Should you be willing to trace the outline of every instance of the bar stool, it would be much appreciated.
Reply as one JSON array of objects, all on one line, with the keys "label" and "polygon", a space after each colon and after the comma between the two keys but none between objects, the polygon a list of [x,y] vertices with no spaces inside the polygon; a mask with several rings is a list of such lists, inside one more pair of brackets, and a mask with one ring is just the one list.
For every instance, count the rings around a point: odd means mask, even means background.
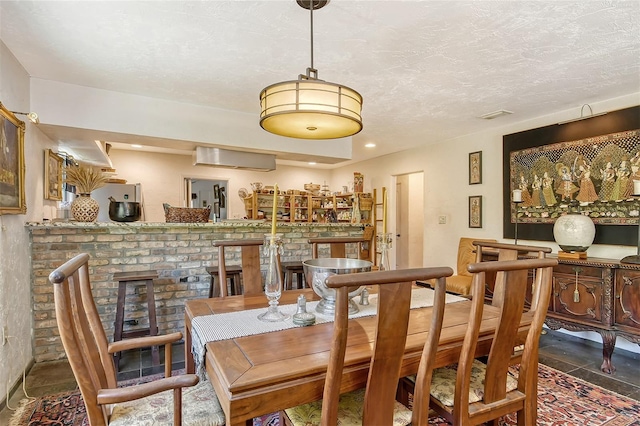
[{"label": "bar stool", "polygon": [[[225,252],[225,248],[232,247],[241,247],[241,265],[242,293],[240,290],[239,279],[235,286],[235,294],[254,295],[263,294],[262,275],[260,267],[260,247],[263,243],[263,239],[244,239],[242,240],[217,240],[212,242],[213,247],[218,247],[218,274],[220,283],[226,282],[229,270],[226,266]],[[220,286],[220,294],[222,297],[226,296],[226,286]]]},{"label": "bar stool", "polygon": [[[227,289],[230,289],[230,294],[236,294],[236,289],[240,287],[242,267],[239,265],[230,265],[226,267],[226,274],[229,281]],[[211,275],[211,283],[209,289],[209,298],[221,296],[219,273],[219,266],[211,266],[206,268],[206,271]]]},{"label": "bar stool", "polygon": [[284,275],[283,282],[283,288],[286,290],[291,290],[293,287],[293,275],[296,275],[297,281],[297,288],[300,289],[304,288],[304,272],[303,268],[302,261],[289,261],[285,262],[281,262],[281,267]]},{"label": "bar stool", "polygon": [[[158,331],[155,301],[153,283],[153,279],[158,278],[158,271],[132,271],[128,272],[118,272],[113,274],[113,279],[119,283],[118,288],[116,316],[114,327],[114,334],[113,341],[119,341],[124,338],[146,336],[146,335],[153,336],[157,335]],[[146,293],[149,327],[133,330],[123,331],[126,294],[126,289],[128,284],[137,285],[146,285]],[[152,346],[152,358],[154,365],[159,364],[159,354],[157,346]],[[114,356],[116,371],[119,371],[119,362],[122,354],[118,352]]]},{"label": "bar stool", "polygon": [[318,245],[327,244],[330,246],[330,258],[346,258],[346,245],[350,243],[358,243],[358,256],[360,259],[361,248],[362,244],[369,241],[363,237],[322,237],[320,238],[309,238],[308,243],[312,244],[312,258],[318,258]]}]

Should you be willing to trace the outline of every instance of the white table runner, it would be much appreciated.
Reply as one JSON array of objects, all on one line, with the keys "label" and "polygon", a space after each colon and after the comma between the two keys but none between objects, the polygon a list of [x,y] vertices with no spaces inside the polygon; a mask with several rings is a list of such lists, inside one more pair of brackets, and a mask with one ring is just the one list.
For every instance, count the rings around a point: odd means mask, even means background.
[{"label": "white table runner", "polygon": [[[255,309],[194,317],[192,321],[192,353],[194,357],[196,372],[201,379],[205,380],[206,376],[204,368],[204,362],[206,350],[206,343],[216,341],[283,330],[301,326],[293,324],[292,317],[297,309],[297,304],[283,305],[279,306],[280,311],[290,316],[287,320],[280,322],[264,322],[257,319],[258,315],[266,311],[268,303],[265,296],[265,308]],[[434,291],[429,288],[412,289],[411,309],[433,306]],[[372,293],[369,297],[369,306],[358,305],[360,312],[350,315],[350,318],[356,318],[376,315],[378,295]],[[329,316],[315,312],[318,301],[307,302],[307,311],[316,315],[316,325],[333,321],[333,315]],[[458,296],[446,294],[446,303],[468,300]],[[355,297],[353,301],[359,301],[359,297]]]}]

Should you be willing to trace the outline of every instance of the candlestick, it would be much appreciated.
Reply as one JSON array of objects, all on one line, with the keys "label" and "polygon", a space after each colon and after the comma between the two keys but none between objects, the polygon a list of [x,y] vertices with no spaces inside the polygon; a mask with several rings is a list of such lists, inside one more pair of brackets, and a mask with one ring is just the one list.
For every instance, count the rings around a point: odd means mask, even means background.
[{"label": "candlestick", "polygon": [[512,200],[514,203],[518,203],[522,202],[522,190],[518,189],[514,189],[512,195]]},{"label": "candlestick", "polygon": [[273,207],[272,208],[272,223],[271,236],[272,234],[271,244],[273,244],[275,239],[276,229],[277,206],[278,192],[278,187],[277,182],[274,187]]},{"label": "candlestick", "polygon": [[[515,217],[514,238],[514,244],[518,245],[518,218],[519,206],[521,202],[522,204],[522,200],[516,201],[514,198],[515,209]],[[515,192],[516,190],[514,190],[514,197],[515,199]],[[518,190],[517,190],[518,191],[522,192]]]},{"label": "candlestick", "polygon": [[386,188],[383,188],[383,234],[387,234],[387,197]]}]

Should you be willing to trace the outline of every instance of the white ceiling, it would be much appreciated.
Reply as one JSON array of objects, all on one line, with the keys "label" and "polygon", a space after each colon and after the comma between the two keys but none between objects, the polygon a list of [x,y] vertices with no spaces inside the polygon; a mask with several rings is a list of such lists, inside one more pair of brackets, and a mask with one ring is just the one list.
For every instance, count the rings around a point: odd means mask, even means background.
[{"label": "white ceiling", "polygon": [[[315,67],[319,70],[319,78],[346,85],[362,93],[364,130],[352,138],[354,162],[499,126],[573,108],[580,114],[580,105],[640,92],[640,1],[370,1],[334,0],[314,14]],[[227,1],[1,1],[0,6],[1,39],[32,77],[255,114],[258,127],[259,91],[271,83],[295,79],[310,65],[309,12],[291,0]],[[476,117],[502,108],[515,114],[487,121]],[[88,144],[99,138],[87,130],[74,130]],[[49,126],[44,131],[55,139],[57,125]],[[378,144],[374,149],[363,148],[368,141]],[[144,140],[144,146],[153,145],[153,140]],[[181,149],[192,150],[187,141]]]}]

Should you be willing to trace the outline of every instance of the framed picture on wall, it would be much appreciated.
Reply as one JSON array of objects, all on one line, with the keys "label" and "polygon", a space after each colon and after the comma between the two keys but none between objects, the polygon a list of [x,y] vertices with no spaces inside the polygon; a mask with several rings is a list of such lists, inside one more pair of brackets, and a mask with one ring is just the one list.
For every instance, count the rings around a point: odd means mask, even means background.
[{"label": "framed picture on wall", "polygon": [[16,117],[0,103],[0,214],[26,214],[25,181],[24,140],[25,123],[16,118]]},{"label": "framed picture on wall", "polygon": [[469,196],[469,228],[482,228],[482,196]]},{"label": "framed picture on wall", "polygon": [[469,184],[482,184],[482,151],[476,151],[478,152],[473,152],[469,154]]},{"label": "framed picture on wall", "polygon": [[61,201],[63,188],[62,183],[62,174],[63,158],[58,155],[50,149],[45,150],[44,191],[44,199]]},{"label": "framed picture on wall", "polygon": [[218,184],[214,184],[213,186],[214,198],[216,200],[218,200],[220,197],[220,188]]}]

